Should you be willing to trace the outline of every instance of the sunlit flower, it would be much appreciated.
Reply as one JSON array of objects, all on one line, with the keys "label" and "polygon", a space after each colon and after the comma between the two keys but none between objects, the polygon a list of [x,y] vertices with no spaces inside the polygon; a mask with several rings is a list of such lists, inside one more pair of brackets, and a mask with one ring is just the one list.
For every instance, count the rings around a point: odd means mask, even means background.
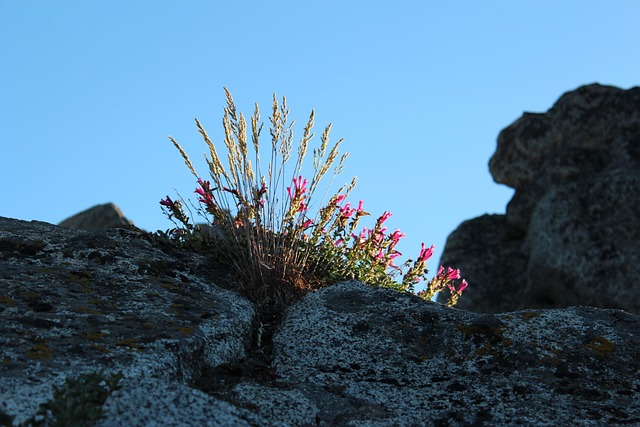
[{"label": "sunlit flower", "polygon": [[378,225],[381,226],[388,218],[392,216],[392,213],[387,211],[385,211],[378,219]]},{"label": "sunlit flower", "polygon": [[390,235],[391,240],[395,243],[396,243],[402,238],[406,237],[406,234],[397,229]]},{"label": "sunlit flower", "polygon": [[433,245],[429,248],[427,249],[424,244],[423,242],[422,245],[420,253],[418,258],[418,262],[425,262],[433,255],[434,249],[435,249]]}]

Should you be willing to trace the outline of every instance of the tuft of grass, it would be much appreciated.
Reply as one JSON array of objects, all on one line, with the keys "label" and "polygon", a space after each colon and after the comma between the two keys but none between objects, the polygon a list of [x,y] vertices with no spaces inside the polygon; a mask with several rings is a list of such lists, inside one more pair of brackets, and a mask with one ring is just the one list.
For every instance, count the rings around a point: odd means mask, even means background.
[{"label": "tuft of grass", "polygon": [[[197,180],[198,205],[194,207],[199,215],[207,220],[210,230],[205,234],[192,224],[183,199],[173,200],[168,196],[160,202],[164,211],[177,227],[163,234],[185,243],[191,243],[207,238],[213,241],[214,252],[223,260],[235,267],[245,292],[252,300],[262,306],[285,306],[308,292],[343,280],[354,279],[373,285],[413,293],[415,284],[427,276],[426,263],[433,253],[433,247],[427,248],[423,243],[418,258],[397,266],[393,261],[401,254],[394,248],[404,235],[399,229],[391,233],[384,224],[392,213],[384,212],[376,221],[372,229],[358,229],[361,218],[370,214],[363,210],[363,200],[354,207],[346,200],[356,184],[355,177],[330,196],[330,189],[336,177],[342,172],[348,153],[340,154],[341,139],[334,143],[330,141],[331,123],[321,132],[319,145],[311,149],[315,112],[311,111],[298,143],[294,149],[294,132],[285,97],[280,103],[274,93],[269,120],[270,141],[266,150],[259,144],[263,129],[257,103],[249,120],[238,112],[230,92],[225,87],[226,103],[223,116],[224,144],[227,156],[223,158],[202,124],[196,118],[196,126],[209,151],[205,155],[210,180],[204,180],[197,172],[187,153],[173,137],[168,137],[180,153],[187,167]],[[457,285],[455,281],[460,279],[459,270],[441,270],[418,295],[428,300],[447,286],[452,292],[450,303],[454,304],[466,285],[464,281]],[[310,179],[304,178],[305,159],[310,150],[312,154]],[[317,210],[311,210],[313,203],[321,193],[321,201]],[[326,176],[332,176],[327,186],[319,185]]]}]

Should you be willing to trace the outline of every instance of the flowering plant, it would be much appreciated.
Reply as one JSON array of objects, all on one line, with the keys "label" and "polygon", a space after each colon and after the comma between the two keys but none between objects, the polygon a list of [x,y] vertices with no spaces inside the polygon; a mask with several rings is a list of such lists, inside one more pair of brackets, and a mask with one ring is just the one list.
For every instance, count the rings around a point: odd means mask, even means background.
[{"label": "flowering plant", "polygon": [[[287,175],[285,167],[291,159],[293,148],[293,124],[288,122],[289,111],[284,97],[280,105],[274,93],[270,122],[271,147],[266,174],[262,174],[259,138],[263,129],[257,103],[250,119],[251,141],[247,135],[247,121],[242,113],[238,114],[231,95],[225,87],[227,104],[223,114],[224,141],[227,152],[227,168],[223,164],[214,144],[197,118],[196,127],[210,150],[205,156],[211,181],[202,179],[178,141],[169,137],[181,154],[188,168],[197,179],[198,211],[214,229],[212,236],[226,260],[234,266],[248,295],[260,304],[287,304],[306,292],[341,280],[354,279],[373,285],[413,293],[415,285],[428,275],[426,264],[435,248],[423,245],[416,260],[409,260],[398,266],[394,261],[402,255],[395,248],[405,234],[398,230],[390,232],[384,224],[392,214],[386,211],[377,219],[372,229],[357,229],[361,218],[368,215],[361,200],[355,208],[346,199],[356,184],[356,178],[344,185],[314,213],[311,202],[321,180],[333,166],[333,181],[341,172],[348,153],[339,155],[340,140],[329,148],[330,123],[322,132],[319,147],[313,149],[313,172],[309,180],[303,177],[302,168],[309,144],[313,137],[314,115],[312,111],[303,131],[292,172]],[[459,270],[441,268],[439,272],[417,295],[428,300],[445,288],[451,289],[450,305],[454,304],[467,285],[464,280],[456,285],[460,278]],[[183,200],[173,200],[168,196],[159,203],[177,227],[170,233],[178,240],[198,235],[185,210]]]}]

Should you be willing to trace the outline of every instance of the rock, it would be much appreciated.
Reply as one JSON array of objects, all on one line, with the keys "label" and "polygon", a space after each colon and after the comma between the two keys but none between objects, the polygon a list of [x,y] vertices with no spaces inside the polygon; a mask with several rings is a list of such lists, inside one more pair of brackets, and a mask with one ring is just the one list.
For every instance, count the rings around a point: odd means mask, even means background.
[{"label": "rock", "polygon": [[[0,361],[0,410],[23,419],[35,413],[39,403],[43,403],[50,394],[52,384],[60,384],[64,378],[98,368],[122,372],[135,389],[126,391],[127,402],[145,398],[157,399],[161,394],[165,402],[181,398],[178,385],[198,376],[203,366],[215,366],[245,357],[245,342],[249,341],[254,313],[252,306],[247,300],[214,284],[206,260],[194,255],[164,250],[148,235],[120,229],[90,232],[71,230],[36,221],[29,222],[0,218]],[[186,397],[204,406],[212,406],[212,399],[194,391],[194,396]],[[167,425],[181,425],[184,410],[174,410],[175,419],[166,419]],[[207,425],[211,410],[193,419],[196,425]],[[139,380],[158,379],[152,387]],[[117,422],[112,425],[143,425],[137,423]],[[220,410],[220,416],[227,417],[232,412]],[[137,416],[134,411],[126,417]]]},{"label": "rock", "polygon": [[132,222],[127,219],[119,208],[114,203],[106,203],[108,204],[97,205],[62,221],[59,225],[62,227],[78,230],[100,230],[114,228],[121,228],[133,230],[138,230]]},{"label": "rock", "polygon": [[[619,423],[640,423],[640,380],[636,374],[640,366],[640,317],[620,311],[583,308],[522,311],[497,315],[477,314],[449,308],[408,295],[348,281],[309,295],[288,312],[280,331],[274,339],[277,372],[282,382],[313,384],[317,393],[305,392],[306,400],[316,400],[320,425],[340,424],[373,426],[408,425],[574,425],[577,419],[584,425],[609,425]],[[341,397],[341,405],[331,404],[329,397]]]},{"label": "rock", "polygon": [[[508,224],[504,215],[485,215],[464,222],[449,235],[442,255],[441,264],[460,268],[464,276],[471,284],[465,290],[456,307],[479,312],[500,312],[511,311],[522,308],[523,302],[527,297],[525,293],[524,272],[527,268],[527,258],[523,249],[523,233],[518,229]],[[440,302],[446,303],[444,293],[438,296]]]},{"label": "rock", "polygon": [[481,312],[497,312],[527,308],[551,308],[578,305],[621,309],[640,314],[640,214],[640,86],[627,90],[594,84],[564,94],[549,111],[543,114],[527,113],[499,134],[497,149],[489,164],[494,180],[516,189],[505,216],[482,217],[467,221],[451,234],[440,263],[460,269],[470,285],[459,303],[460,308]]},{"label": "rock", "polygon": [[51,398],[51,387],[81,373],[104,369],[107,373],[122,372],[121,388],[109,396],[102,407],[105,417],[96,424],[101,427],[174,425],[179,426],[258,426],[571,425],[628,425],[640,423],[640,317],[622,311],[585,308],[522,311],[495,315],[480,314],[449,308],[413,296],[349,281],[309,294],[287,310],[281,323],[272,325],[249,301],[235,291],[225,269],[202,256],[145,233],[123,230],[77,231],[42,223],[0,218],[0,425],[4,412],[20,423],[35,413],[39,403]]}]

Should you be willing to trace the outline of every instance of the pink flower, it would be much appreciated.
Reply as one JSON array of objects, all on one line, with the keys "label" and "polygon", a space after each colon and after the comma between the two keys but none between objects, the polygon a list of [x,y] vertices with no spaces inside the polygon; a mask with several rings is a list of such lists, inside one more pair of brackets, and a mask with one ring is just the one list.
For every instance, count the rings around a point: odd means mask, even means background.
[{"label": "pink flower", "polygon": [[341,238],[339,238],[339,239],[335,241],[335,246],[338,246],[342,244],[343,243],[343,239]]},{"label": "pink flower", "polygon": [[447,276],[449,280],[453,280],[460,279],[461,277],[460,270],[458,269],[453,269],[450,267],[448,267],[447,272]]},{"label": "pink flower", "polygon": [[359,203],[357,210],[357,213],[363,212],[363,200],[360,200]]},{"label": "pink flower", "polygon": [[366,239],[368,232],[368,230],[365,226],[361,232],[358,237],[362,240]]},{"label": "pink flower", "polygon": [[379,259],[384,259],[384,254],[382,250],[382,249],[380,250],[379,251],[376,256],[376,259],[381,260]]},{"label": "pink flower", "polygon": [[201,187],[201,189],[197,189],[196,192],[200,194],[202,194],[202,191],[210,192],[211,191],[210,186],[210,182],[208,181],[204,181],[200,178],[198,178],[198,183]]},{"label": "pink flower", "polygon": [[336,205],[345,199],[346,196],[343,194],[339,194],[339,195],[335,197],[331,203]]},{"label": "pink flower", "polygon": [[266,183],[264,182],[263,182],[261,187],[259,191],[258,190],[258,195],[261,196],[266,193],[267,189]]},{"label": "pink flower", "polygon": [[303,179],[302,175],[297,178],[293,178],[293,191],[291,187],[287,187],[287,190],[291,199],[302,196],[306,191],[306,187],[308,183],[308,179]]},{"label": "pink flower", "polygon": [[432,256],[434,251],[434,247],[433,244],[430,248],[426,249],[424,243],[422,243],[420,254],[418,258],[418,262],[425,262]]},{"label": "pink flower", "polygon": [[161,199],[160,204],[169,208],[171,208],[174,206],[174,202],[171,200],[169,196],[167,196],[166,199]]},{"label": "pink flower", "polygon": [[461,292],[467,288],[468,284],[466,281],[466,280],[463,279],[459,287],[458,288],[458,292]]},{"label": "pink flower", "polygon": [[390,235],[391,240],[395,243],[396,243],[402,238],[406,237],[406,234],[397,229]]},{"label": "pink flower", "polygon": [[204,181],[200,178],[198,178],[198,182],[201,188],[197,188],[194,192],[200,195],[199,201],[209,206],[213,205],[213,201],[211,193],[210,182],[208,181]]},{"label": "pink flower", "polygon": [[313,220],[309,219],[307,221],[303,223],[302,227],[305,229],[309,227],[309,226],[313,224]]},{"label": "pink flower", "polygon": [[459,279],[461,278],[460,270],[458,269],[454,269],[448,266],[446,271],[445,271],[443,266],[440,266],[438,272],[437,277],[444,281],[449,281]]},{"label": "pink flower", "polygon": [[267,191],[267,188],[266,183],[263,182],[261,188],[256,191],[256,197],[259,201],[258,202],[261,207],[264,207],[266,203],[266,199],[262,198]]},{"label": "pink flower", "polygon": [[388,218],[392,216],[392,213],[385,211],[378,219],[378,225],[381,226]]},{"label": "pink flower", "polygon": [[448,283],[448,285],[447,285],[452,294],[457,293],[461,293],[468,285],[468,284],[464,278],[456,290],[456,288],[453,282]]},{"label": "pink flower", "polygon": [[395,268],[399,268],[395,265],[393,260],[398,257],[402,255],[400,252],[396,251],[394,251],[388,255],[389,261],[389,267]]}]

